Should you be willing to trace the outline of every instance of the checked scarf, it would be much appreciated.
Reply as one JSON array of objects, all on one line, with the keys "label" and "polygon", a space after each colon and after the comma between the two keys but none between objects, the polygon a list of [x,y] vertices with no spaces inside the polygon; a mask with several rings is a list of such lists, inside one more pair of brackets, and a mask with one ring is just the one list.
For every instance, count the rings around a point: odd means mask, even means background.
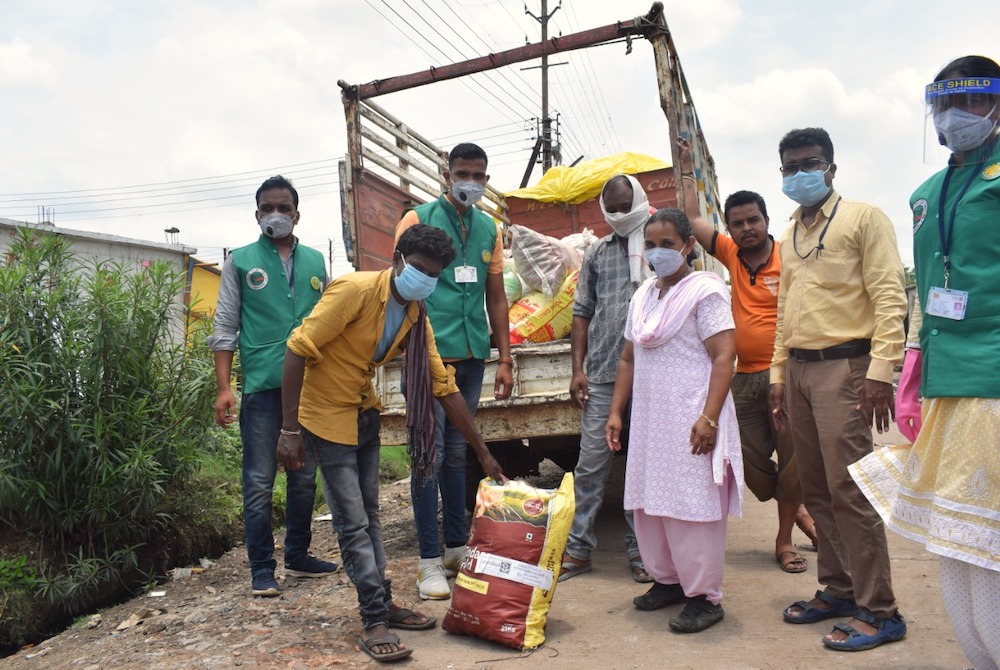
[{"label": "checked scarf", "polygon": [[406,414],[408,453],[411,459],[412,474],[418,493],[434,479],[436,455],[435,431],[436,427],[433,390],[431,379],[427,343],[427,319],[425,305],[421,300],[418,304],[418,315],[416,324],[411,328],[406,349],[405,371],[406,381]]}]

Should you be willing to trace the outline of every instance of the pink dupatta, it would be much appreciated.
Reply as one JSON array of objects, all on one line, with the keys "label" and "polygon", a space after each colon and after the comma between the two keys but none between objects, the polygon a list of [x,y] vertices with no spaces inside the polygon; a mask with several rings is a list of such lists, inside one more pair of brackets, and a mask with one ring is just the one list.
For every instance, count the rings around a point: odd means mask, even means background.
[{"label": "pink dupatta", "polygon": [[649,279],[637,290],[633,300],[635,305],[629,336],[635,345],[650,348],[658,347],[674,337],[699,302],[710,295],[716,293],[724,296],[728,302],[729,294],[726,285],[719,276],[711,272],[695,271],[685,277],[667,292],[663,299],[658,298],[657,278]]},{"label": "pink dupatta", "polygon": [[[628,334],[634,345],[646,348],[656,348],[673,338],[700,301],[713,294],[720,294],[729,302],[730,298],[729,289],[719,276],[711,272],[695,271],[685,277],[667,292],[662,299],[658,298],[657,278],[649,279],[637,290],[634,297],[631,329]],[[720,418],[716,446],[712,453],[712,470],[714,483],[718,486],[726,484],[727,459],[724,445],[728,444],[729,435],[738,430],[731,393],[727,395]]]}]

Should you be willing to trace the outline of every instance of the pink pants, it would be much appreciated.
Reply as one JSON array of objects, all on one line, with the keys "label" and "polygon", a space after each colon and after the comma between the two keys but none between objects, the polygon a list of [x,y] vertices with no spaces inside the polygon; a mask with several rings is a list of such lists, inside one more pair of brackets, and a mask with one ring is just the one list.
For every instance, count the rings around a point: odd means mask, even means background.
[{"label": "pink pants", "polygon": [[649,515],[639,508],[634,511],[635,531],[645,569],[658,582],[664,584],[680,584],[687,598],[703,595],[714,604],[719,604],[722,597],[721,587],[725,557],[728,501],[728,483],[719,488],[723,515],[720,520],[711,522],[696,522],[679,520],[669,517]]}]

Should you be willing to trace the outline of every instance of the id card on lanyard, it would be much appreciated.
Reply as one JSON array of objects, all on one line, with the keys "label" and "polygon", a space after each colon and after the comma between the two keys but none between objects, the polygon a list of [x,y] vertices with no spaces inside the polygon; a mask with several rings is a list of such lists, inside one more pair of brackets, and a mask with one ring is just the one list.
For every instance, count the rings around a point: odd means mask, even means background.
[{"label": "id card on lanyard", "polygon": [[926,313],[933,316],[955,320],[964,320],[968,303],[968,292],[950,288],[950,273],[952,266],[950,254],[957,208],[978,173],[977,169],[972,170],[969,179],[967,179],[950,210],[950,216],[946,221],[944,204],[947,196],[947,192],[953,172],[953,168],[949,168],[942,185],[938,206],[938,224],[943,262],[943,275],[944,281],[942,287],[932,286],[927,297]]},{"label": "id card on lanyard", "polygon": [[467,265],[467,229],[464,219],[459,215],[460,226],[454,226],[454,221],[452,223],[461,241],[461,250],[463,258],[463,264],[454,268],[454,279],[456,284],[476,283],[478,278],[477,267]]}]

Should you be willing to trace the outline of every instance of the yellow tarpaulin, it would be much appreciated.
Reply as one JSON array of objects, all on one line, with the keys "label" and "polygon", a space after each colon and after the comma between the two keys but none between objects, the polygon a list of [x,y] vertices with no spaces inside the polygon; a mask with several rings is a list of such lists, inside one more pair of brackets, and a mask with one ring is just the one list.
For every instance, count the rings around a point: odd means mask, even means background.
[{"label": "yellow tarpaulin", "polygon": [[671,164],[647,155],[629,152],[624,152],[599,158],[583,162],[574,167],[558,166],[552,168],[533,186],[504,193],[506,197],[515,197],[543,202],[563,202],[571,204],[579,204],[599,195],[604,183],[616,174],[633,174],[671,167]]}]

